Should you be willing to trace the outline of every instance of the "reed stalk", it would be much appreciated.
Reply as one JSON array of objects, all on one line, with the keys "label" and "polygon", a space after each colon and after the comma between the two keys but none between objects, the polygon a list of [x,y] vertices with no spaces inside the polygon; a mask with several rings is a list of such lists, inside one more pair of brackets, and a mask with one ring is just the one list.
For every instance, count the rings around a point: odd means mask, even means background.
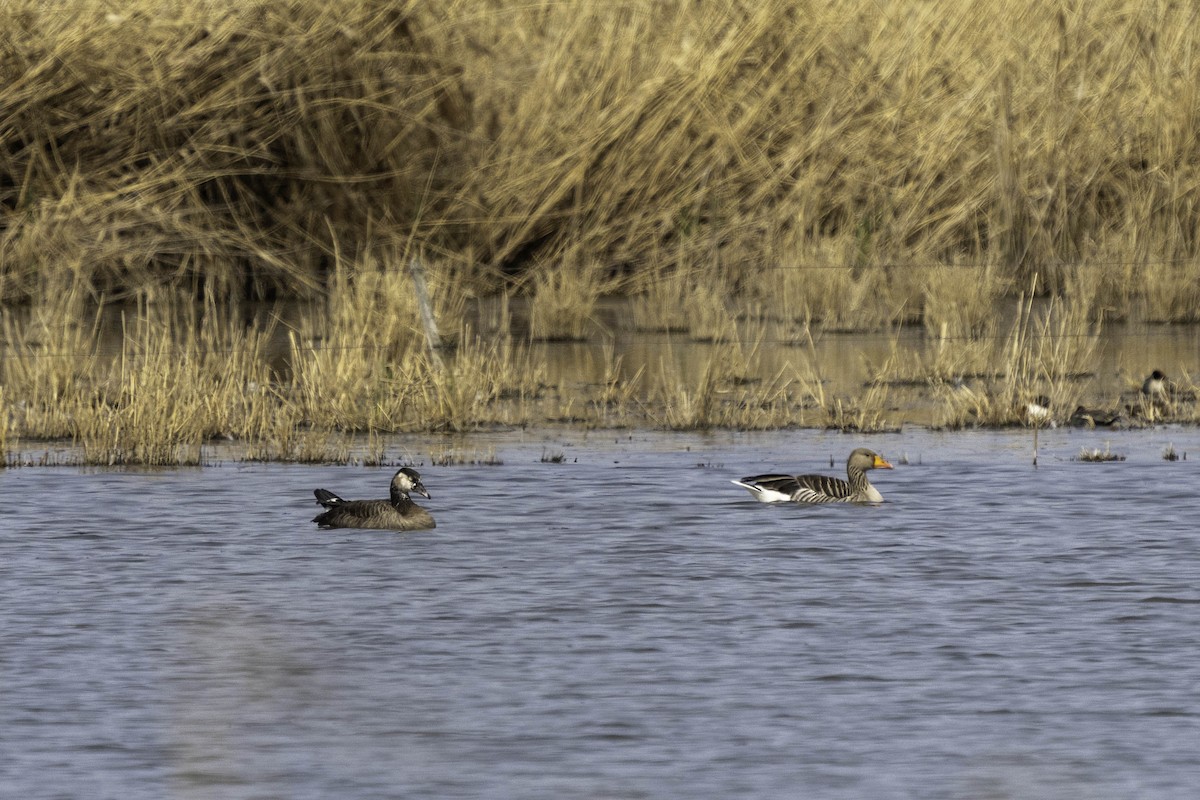
[{"label": "reed stalk", "polygon": [[628,425],[637,419],[636,412],[642,405],[638,400],[642,396],[646,370],[645,364],[631,372],[625,367],[624,356],[616,354],[614,345],[610,340],[604,348],[603,355],[604,363],[603,378],[599,395],[592,403],[592,419],[598,427],[620,427]]},{"label": "reed stalk", "polygon": [[595,324],[595,311],[600,297],[610,287],[602,268],[593,261],[582,264],[564,264],[539,271],[534,277],[531,301],[530,338],[543,341],[583,341]]},{"label": "reed stalk", "polygon": [[691,328],[691,323],[687,310],[687,302],[693,290],[693,280],[685,270],[675,269],[649,271],[635,279],[636,290],[633,297],[632,320],[635,330],[647,332],[688,332]]},{"label": "reed stalk", "polygon": [[[1046,396],[1054,409],[1073,409],[1080,395],[1078,380],[1090,377],[1101,326],[1091,302],[1095,294],[1089,293],[1071,298],[1052,297],[1042,310],[1035,311],[1033,293],[1019,298],[1010,333],[989,361],[1000,367],[998,374],[986,376],[976,385],[939,376],[935,383],[938,398],[942,407],[938,422],[942,426],[1031,424],[1026,405],[1037,396]],[[1039,279],[1035,274],[1030,281],[1035,284]]]},{"label": "reed stalk", "polygon": [[12,438],[15,421],[9,411],[10,405],[6,397],[6,388],[0,384],[0,467],[7,466],[14,457],[14,451],[18,446],[19,442]]},{"label": "reed stalk", "polygon": [[1195,322],[1200,321],[1200,264],[1193,262],[1147,264],[1142,270],[1144,293],[1144,319],[1149,322],[1166,323]]}]

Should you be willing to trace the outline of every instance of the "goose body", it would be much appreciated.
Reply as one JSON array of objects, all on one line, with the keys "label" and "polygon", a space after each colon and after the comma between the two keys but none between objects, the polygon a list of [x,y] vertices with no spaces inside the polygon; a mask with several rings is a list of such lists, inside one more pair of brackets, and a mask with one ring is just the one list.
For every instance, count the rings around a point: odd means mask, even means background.
[{"label": "goose body", "polygon": [[760,502],[830,503],[835,502],[877,503],[883,500],[882,494],[867,480],[866,471],[879,468],[892,469],[892,465],[876,452],[860,447],[851,453],[847,462],[847,480],[818,474],[795,475],[777,474],[766,474],[746,477],[731,482],[746,489]]},{"label": "goose body", "polygon": [[417,471],[408,466],[397,471],[390,482],[390,499],[347,501],[332,492],[321,488],[314,490],[317,503],[327,509],[312,520],[322,529],[347,528],[405,531],[433,529],[437,526],[430,513],[412,501],[409,492],[415,492],[429,499],[431,494],[425,488]]}]

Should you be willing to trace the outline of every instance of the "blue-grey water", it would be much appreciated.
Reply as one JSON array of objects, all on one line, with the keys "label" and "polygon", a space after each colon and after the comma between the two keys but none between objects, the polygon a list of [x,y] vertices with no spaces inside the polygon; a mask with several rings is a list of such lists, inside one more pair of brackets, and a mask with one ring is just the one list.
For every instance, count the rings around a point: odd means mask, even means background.
[{"label": "blue-grey water", "polygon": [[[1200,790],[1200,431],[1160,429],[1117,433],[1043,431],[1035,470],[1028,432],[840,436],[806,432],[698,436],[637,433],[510,435],[472,440],[497,452],[503,466],[422,467],[438,529],[406,534],[315,530],[311,489],[322,485],[348,497],[384,497],[392,469],[244,464],[152,471],[41,468],[0,470],[4,509],[0,532],[0,796],[16,798],[909,798],[1185,798]],[[863,444],[881,450],[897,468],[872,474],[887,502],[874,508],[759,505],[728,479],[760,471],[842,472],[848,450]],[[1127,461],[1096,464],[1071,459],[1106,442]],[[1160,456],[1168,443],[1193,457],[1169,463]],[[542,463],[543,452],[562,452],[566,463]]]}]

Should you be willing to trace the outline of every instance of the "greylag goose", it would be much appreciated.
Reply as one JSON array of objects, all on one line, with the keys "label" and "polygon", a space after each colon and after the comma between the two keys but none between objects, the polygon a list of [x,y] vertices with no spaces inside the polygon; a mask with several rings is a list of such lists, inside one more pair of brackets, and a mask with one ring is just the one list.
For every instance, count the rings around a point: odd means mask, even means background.
[{"label": "greylag goose", "polygon": [[341,528],[352,528],[405,531],[433,529],[436,525],[432,515],[411,500],[409,493],[414,491],[426,498],[430,498],[418,472],[410,467],[404,467],[397,471],[390,482],[390,499],[348,501],[325,489],[314,489],[315,501],[327,509],[312,520],[322,529]]},{"label": "greylag goose", "polygon": [[848,480],[815,474],[798,475],[766,474],[746,477],[731,482],[746,489],[760,502],[830,503],[835,502],[859,502],[864,503],[881,502],[883,498],[879,491],[869,482],[865,471],[878,468],[893,469],[892,465],[874,451],[859,447],[851,453],[847,462]]}]

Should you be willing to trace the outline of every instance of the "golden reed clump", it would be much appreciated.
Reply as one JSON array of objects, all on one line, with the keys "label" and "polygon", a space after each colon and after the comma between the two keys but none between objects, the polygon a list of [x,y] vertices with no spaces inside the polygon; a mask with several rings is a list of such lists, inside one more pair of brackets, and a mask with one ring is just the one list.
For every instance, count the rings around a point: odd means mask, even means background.
[{"label": "golden reed clump", "polygon": [[[1194,293],[1200,240],[1193,189],[1200,162],[1194,131],[1195,82],[1185,78],[1200,46],[1188,4],[1153,6],[1131,0],[1081,3],[997,0],[881,5],[873,0],[687,1],[428,3],[411,0],[218,0],[185,4],[140,0],[122,4],[12,0],[0,6],[0,141],[0,299],[29,298],[47,271],[79,272],[96,291],[132,293],[147,283],[169,282],[241,296],[318,294],[337,249],[364,254],[400,241],[417,241],[482,293],[515,276],[548,271],[521,284],[547,292],[582,253],[615,276],[669,268],[752,297],[788,297],[784,312],[846,328],[920,320],[924,267],[990,270],[986,279],[1016,292],[1038,273],[1038,291],[1060,291],[1076,263],[1100,263],[1109,306],[1119,311],[1146,288],[1162,298]],[[1153,316],[1194,315],[1194,304],[1153,303]],[[547,336],[576,335],[570,320],[548,323]]]}]

